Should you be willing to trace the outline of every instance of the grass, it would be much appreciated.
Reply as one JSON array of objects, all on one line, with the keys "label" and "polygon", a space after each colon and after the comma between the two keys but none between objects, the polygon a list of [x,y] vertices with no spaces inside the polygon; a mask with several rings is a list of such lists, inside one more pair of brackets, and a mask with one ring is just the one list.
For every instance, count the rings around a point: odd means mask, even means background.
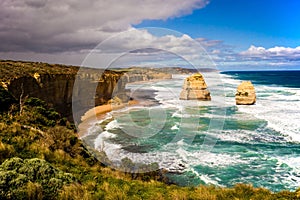
[{"label": "grass", "polygon": [[9,81],[9,80],[25,76],[32,76],[37,72],[40,74],[61,74],[62,72],[65,74],[76,74],[79,69],[79,67],[73,66],[69,66],[57,64],[52,64],[37,62],[16,61],[8,60],[0,60],[0,81]]}]

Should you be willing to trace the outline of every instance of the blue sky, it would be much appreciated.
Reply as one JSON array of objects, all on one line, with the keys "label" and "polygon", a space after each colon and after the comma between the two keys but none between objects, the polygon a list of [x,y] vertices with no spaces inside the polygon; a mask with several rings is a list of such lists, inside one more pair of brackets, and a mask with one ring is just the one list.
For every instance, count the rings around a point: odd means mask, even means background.
[{"label": "blue sky", "polygon": [[247,48],[251,45],[262,46],[266,48],[270,48],[276,46],[281,46],[296,47],[300,45],[300,1],[294,0],[289,0],[285,1],[281,0],[253,0],[249,1],[243,0],[211,0],[207,6],[201,9],[195,10],[192,14],[177,18],[173,18],[166,20],[144,20],[142,23],[135,26],[139,28],[144,27],[163,27],[172,29],[189,35],[194,38],[205,38],[215,40],[221,40],[228,44],[233,45],[242,50]]}]

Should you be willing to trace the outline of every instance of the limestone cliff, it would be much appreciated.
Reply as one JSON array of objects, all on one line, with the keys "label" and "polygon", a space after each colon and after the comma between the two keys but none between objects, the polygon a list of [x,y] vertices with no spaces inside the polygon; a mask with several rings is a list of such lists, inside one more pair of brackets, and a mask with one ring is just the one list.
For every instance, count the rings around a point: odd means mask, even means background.
[{"label": "limestone cliff", "polygon": [[15,78],[6,83],[7,88],[14,98],[19,99],[23,92],[23,98],[30,97],[36,97],[41,99],[45,101],[52,107],[56,109],[65,116],[71,115],[70,109],[71,111],[72,88],[75,79],[75,75],[61,74],[57,74],[53,75],[49,74],[43,74],[39,76],[39,79],[37,79],[33,76],[27,76],[29,75],[23,77]]},{"label": "limestone cliff", "polygon": [[[64,116],[65,116],[72,120],[72,105],[78,106],[82,110],[82,114],[90,108],[106,103],[115,95],[124,101],[126,101],[127,96],[125,87],[127,83],[131,82],[152,80],[153,79],[160,79],[171,78],[171,74],[159,72],[153,69],[144,69],[140,68],[133,69],[103,70],[87,68],[79,71],[79,67],[51,64],[36,62],[6,61],[0,61],[0,87],[10,94],[17,102],[23,92],[23,98],[28,97],[36,97],[45,101],[52,106]],[[83,97],[76,102],[72,102],[73,95]],[[75,88],[73,86],[76,79],[80,81],[79,87]]]},{"label": "limestone cliff", "polygon": [[251,82],[252,81],[244,81],[238,86],[237,91],[235,97],[237,106],[238,105],[251,105],[255,104],[256,100],[256,96],[255,89]]},{"label": "limestone cliff", "polygon": [[210,92],[207,90],[207,86],[204,79],[203,75],[199,73],[196,73],[191,76],[186,78],[184,82],[183,88],[180,94],[180,99],[183,100],[205,100],[203,101],[209,100],[207,101],[211,100]]}]

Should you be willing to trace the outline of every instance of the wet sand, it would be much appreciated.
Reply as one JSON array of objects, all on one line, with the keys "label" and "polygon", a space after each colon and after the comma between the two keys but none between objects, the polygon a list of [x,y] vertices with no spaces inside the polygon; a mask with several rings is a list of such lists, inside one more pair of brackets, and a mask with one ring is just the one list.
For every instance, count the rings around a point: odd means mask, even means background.
[{"label": "wet sand", "polygon": [[134,91],[129,95],[132,100],[131,99],[128,103],[114,104],[107,104],[98,106],[91,109],[86,112],[81,118],[81,122],[78,126],[79,131],[78,133],[79,137],[81,137],[88,133],[88,129],[96,122],[104,119],[107,113],[118,110],[128,107],[139,106],[149,107],[150,106],[157,105],[158,101],[154,98],[155,96],[155,90],[147,90],[139,89]]}]

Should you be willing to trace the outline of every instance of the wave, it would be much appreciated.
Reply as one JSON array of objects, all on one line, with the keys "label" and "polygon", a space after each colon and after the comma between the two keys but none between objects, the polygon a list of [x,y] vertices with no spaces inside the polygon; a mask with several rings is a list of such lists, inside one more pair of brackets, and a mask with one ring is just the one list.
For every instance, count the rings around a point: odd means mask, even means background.
[{"label": "wave", "polygon": [[175,124],[175,125],[171,127],[171,130],[179,130],[178,123]]},{"label": "wave", "polygon": [[285,136],[287,141],[296,142],[300,142],[300,129],[299,125],[300,113],[300,105],[295,104],[295,102],[277,101],[276,102],[272,101],[267,101],[267,100],[263,102],[259,102],[255,105],[250,107],[251,106],[239,106],[239,111],[248,113],[260,119],[264,119],[268,122],[267,126],[272,129],[280,133]]},{"label": "wave", "polygon": [[254,131],[248,130],[225,130],[216,133],[212,132],[207,133],[207,135],[209,135],[213,136],[217,138],[221,141],[231,142],[251,144],[258,143],[285,143],[284,137],[280,135],[276,135],[275,136],[273,132],[267,133],[265,130],[261,131],[259,129]]},{"label": "wave", "polygon": [[[267,126],[283,135],[287,141],[292,142],[300,142],[300,126],[299,122],[300,116],[300,89],[296,88],[283,87],[277,86],[255,85],[256,92],[257,96],[257,101],[255,105],[249,106],[245,106],[241,105],[237,106],[239,111],[245,113],[249,114],[259,119],[265,120],[268,122]],[[224,79],[222,81],[232,84],[229,88],[235,89],[240,81],[232,79],[229,75],[222,75]]]},{"label": "wave", "polygon": [[112,121],[108,123],[105,127],[105,130],[108,131],[110,130],[119,128],[119,124],[118,124],[117,120],[112,120]]},{"label": "wave", "polygon": [[116,137],[116,134],[111,133],[107,131],[104,131],[100,133],[95,140],[94,145],[95,145],[94,148],[99,150],[102,151],[109,152],[113,152],[110,150],[118,150],[123,146],[115,144],[114,144],[107,142],[107,139],[114,138]]},{"label": "wave", "polygon": [[[300,157],[297,156],[297,157],[289,155],[290,156],[278,156],[274,157],[277,159],[277,171],[275,172],[280,173],[285,175],[277,178],[280,179],[281,179],[283,183],[284,184],[290,187],[297,188],[300,186]],[[284,171],[281,169],[285,169]]]}]

